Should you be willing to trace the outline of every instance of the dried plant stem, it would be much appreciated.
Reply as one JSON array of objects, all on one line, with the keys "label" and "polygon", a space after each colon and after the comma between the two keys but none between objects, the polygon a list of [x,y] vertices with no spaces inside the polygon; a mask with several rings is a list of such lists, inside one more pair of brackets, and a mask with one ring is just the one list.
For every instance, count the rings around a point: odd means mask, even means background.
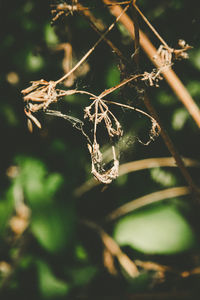
[{"label": "dried plant stem", "polygon": [[[81,4],[81,8],[83,8],[79,13],[88,21],[90,25],[100,36],[103,34],[102,31],[105,27],[103,23],[100,19],[96,19],[93,15],[90,10],[84,10],[84,8]],[[115,53],[116,53],[119,58],[125,63],[130,63],[124,56],[120,50],[105,36],[104,35],[104,40],[113,51]]]},{"label": "dried plant stem", "polygon": [[[124,104],[112,101],[109,101],[104,99],[103,101],[107,103],[112,104],[125,108],[138,112],[146,116],[152,120],[152,121],[156,121],[155,120],[152,116],[145,112],[137,108],[129,106],[129,105]],[[159,126],[158,123],[157,125]]]},{"label": "dried plant stem", "polygon": [[141,208],[150,204],[170,198],[174,197],[183,196],[190,194],[190,189],[187,187],[174,187],[176,188],[171,188],[156,192],[140,197],[129,202],[128,203],[121,206],[115,210],[110,213],[105,219],[107,221],[112,221],[124,215],[134,211],[137,209]]},{"label": "dried plant stem", "polygon": [[111,236],[108,235],[100,226],[93,222],[88,220],[82,220],[81,223],[94,230],[99,234],[104,245],[111,254],[113,256],[117,258],[120,264],[127,273],[129,276],[133,278],[138,276],[139,274],[137,267],[133,261],[122,251],[118,245]]},{"label": "dried plant stem", "polygon": [[[172,155],[175,157],[177,164],[182,170],[183,175],[193,190],[197,190],[197,189],[194,185],[191,177],[185,168],[184,163],[180,157],[172,142],[167,133],[166,130],[163,129],[161,134],[164,140]],[[103,92],[99,97],[100,98],[104,97],[115,90],[131,81],[132,81],[131,77],[130,79],[126,80],[118,85],[114,88],[109,89]],[[139,47],[139,28],[137,28],[137,23],[134,27],[135,34],[135,53]],[[147,99],[145,100],[147,108],[155,114],[158,120],[157,112],[156,114],[155,110]],[[165,42],[155,30],[153,27],[152,29],[154,32],[165,46],[169,48],[167,44]],[[139,12],[148,24],[151,28],[152,27],[151,25],[139,9],[135,3],[134,6]],[[126,107],[126,105],[110,102],[111,103],[119,105]],[[136,64],[138,64],[138,60],[139,59],[135,58],[136,62]],[[132,77],[135,79],[139,76],[136,75]],[[112,47],[117,48],[113,45],[109,45]],[[120,54],[120,58],[122,56],[121,52]],[[138,109],[133,109],[138,111]],[[118,51],[115,52],[118,54]],[[145,114],[144,112],[140,111],[141,112]]]},{"label": "dried plant stem", "polygon": [[139,74],[141,75],[136,75],[132,76],[129,78],[124,80],[117,85],[113,87],[106,90],[99,95],[98,98],[100,98],[100,99],[108,95],[114,91],[120,88],[130,82],[135,80],[140,77],[143,77],[143,74]]},{"label": "dried plant stem", "polygon": [[[174,157],[163,157],[159,158],[152,158],[135,161],[134,161],[127,163],[121,165],[119,169],[119,176],[133,172],[145,169],[149,169],[159,167],[177,167],[176,161],[175,161]],[[185,166],[190,167],[200,167],[200,163],[198,161],[188,158],[182,158],[183,162],[184,162]]]},{"label": "dried plant stem", "polygon": [[[199,190],[194,183],[191,176],[190,175],[186,168],[182,159],[172,141],[169,136],[167,132],[164,128],[160,121],[157,113],[155,109],[146,95],[144,97],[144,101],[145,105],[154,119],[148,114],[138,109],[130,107],[124,104],[118,103],[112,101],[108,101],[104,100],[106,102],[110,102],[108,103],[113,104],[132,109],[146,115],[154,120],[155,119],[159,125],[159,128],[161,128],[161,135],[168,149],[172,155],[174,157],[178,167],[179,167],[182,174],[189,186],[190,186],[191,190],[195,196],[195,198],[198,198],[198,203],[199,201],[200,194]],[[98,96],[98,99],[100,99],[111,93],[115,90],[136,79],[142,75],[136,75],[132,77],[123,81],[114,87],[111,88],[106,90]]]},{"label": "dried plant stem", "polygon": [[139,70],[139,56],[140,42],[139,25],[137,16],[137,12],[135,8],[135,3],[133,3],[131,7],[132,16],[134,25],[134,34],[135,38],[134,42],[135,50],[132,56],[133,59],[134,57],[134,60],[138,70]]},{"label": "dried plant stem", "polygon": [[69,72],[62,77],[56,81],[55,80],[55,85],[62,82],[63,81],[69,76],[85,61],[91,54],[104,38],[108,33],[109,32],[112,30],[115,25],[126,11],[128,8],[130,4],[129,4],[123,9],[122,9],[121,13],[118,15],[116,19],[109,27],[105,32],[106,33],[102,34],[98,41],[94,44],[94,45],[79,61]]},{"label": "dried plant stem", "polygon": [[143,19],[150,28],[160,41],[163,45],[165,45],[166,48],[170,49],[170,48],[164,40],[157,31],[148,20],[141,11],[135,3],[134,5],[135,9],[137,10]]},{"label": "dried plant stem", "polygon": [[153,106],[150,101],[146,94],[144,96],[144,101],[145,105],[150,113],[155,118],[159,125],[161,129],[161,135],[167,147],[171,154],[174,158],[182,174],[189,186],[194,196],[198,203],[200,203],[200,192],[198,188],[193,181],[192,177],[191,176],[187,170],[185,166],[184,162],[179,153],[168,134],[166,130],[163,126],[154,107]]},{"label": "dried plant stem", "polygon": [[[179,99],[184,105],[187,109],[194,120],[200,129],[200,111],[198,107],[185,87],[173,70],[170,68],[164,72],[163,71],[163,75],[171,88]],[[146,35],[140,30],[140,44],[144,51],[155,66],[159,68],[163,65],[162,64],[158,57],[155,61],[154,57],[157,51],[156,49]],[[133,38],[134,39],[135,39],[134,32],[134,26],[132,21],[128,15],[124,14],[121,18],[120,21],[124,26]],[[108,7],[111,13],[116,17],[121,13],[122,9],[119,5],[114,5],[116,6],[110,6]],[[109,0],[103,0],[104,4],[109,4],[113,2]]]},{"label": "dried plant stem", "polygon": [[[134,161],[120,165],[119,168],[119,176],[132,172],[159,167],[177,167],[177,165],[174,158],[172,157],[163,157],[159,158],[153,158]],[[75,190],[74,195],[78,197],[80,197],[85,193],[92,189],[94,187],[100,184],[100,183],[95,180],[93,179],[95,178],[91,178]],[[190,159],[191,158],[182,158],[186,167],[200,167],[200,163],[198,161]]]},{"label": "dried plant stem", "polygon": [[[190,188],[198,202],[200,201],[200,194],[199,190],[194,183],[182,160],[182,159],[166,131],[161,124],[157,113],[155,109],[146,95],[145,94],[144,99],[145,105],[149,111],[156,120],[160,126],[161,130],[161,135],[168,149],[175,159],[178,166],[182,174],[190,187]],[[188,110],[195,106],[198,110],[195,111],[195,116],[198,116],[199,120],[198,124],[200,128],[200,114],[198,108],[189,94],[174,72],[170,69],[167,69],[163,74],[166,78],[168,82],[171,82],[171,78],[176,78],[181,85],[180,93],[178,93],[179,96],[184,93],[188,93],[188,94],[191,99],[187,98],[185,99],[188,107]],[[154,63],[156,62],[156,67],[161,67],[161,63],[159,60],[153,61],[153,57],[157,51],[142,31],[140,29],[141,45],[145,51]],[[133,23],[129,17],[125,13],[121,19],[122,24],[126,27],[130,34],[134,37],[134,27]],[[110,8],[112,15],[113,13],[116,17],[121,10],[121,8],[119,5],[114,7]],[[152,57],[149,52],[148,47],[144,46],[144,40],[148,44],[151,49]],[[111,2],[108,0],[102,0],[106,3]],[[171,73],[168,72],[172,72],[172,76]],[[173,85],[174,87],[174,81]]]},{"label": "dried plant stem", "polygon": [[198,266],[194,268],[187,270],[181,271],[170,266],[160,264],[153,261],[147,261],[135,260],[135,264],[139,267],[140,267],[147,271],[154,271],[161,275],[161,276],[165,274],[163,273],[173,273],[184,278],[187,277],[194,275],[200,274],[200,267]]}]

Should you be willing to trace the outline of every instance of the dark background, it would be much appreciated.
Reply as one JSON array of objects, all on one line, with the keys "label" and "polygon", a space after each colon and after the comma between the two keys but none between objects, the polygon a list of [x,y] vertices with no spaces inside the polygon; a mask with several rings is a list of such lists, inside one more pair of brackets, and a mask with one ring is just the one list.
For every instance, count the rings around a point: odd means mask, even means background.
[{"label": "dark background", "polygon": [[[122,175],[102,192],[102,185],[94,187],[79,197],[75,193],[76,189],[92,177],[90,170],[90,158],[85,139],[71,124],[64,120],[38,113],[37,117],[42,125],[41,131],[35,126],[32,134],[27,130],[26,119],[23,109],[24,105],[21,90],[28,87],[30,81],[39,79],[56,80],[63,75],[62,63],[64,52],[54,50],[59,43],[69,42],[73,45],[73,53],[78,61],[99,38],[82,16],[75,13],[67,18],[63,16],[51,27],[51,8],[48,0],[38,1],[28,0],[10,1],[0,1],[0,137],[0,271],[2,300],[17,297],[24,299],[62,299],[120,297],[134,299],[139,292],[141,299],[156,299],[157,295],[162,299],[198,299],[199,283],[199,275],[181,276],[181,272],[191,270],[198,267],[200,262],[198,233],[199,229],[198,208],[193,205],[192,196],[172,198],[150,206],[138,212],[132,218],[109,223],[102,221],[113,209],[138,197],[167,188],[187,185],[178,168],[156,168]],[[144,13],[171,47],[176,47],[178,39],[183,39],[194,48],[189,51],[189,59],[176,62],[173,68],[193,97],[198,106],[200,105],[200,87],[199,83],[200,67],[200,17],[197,1],[164,0],[162,1],[138,1],[138,5]],[[167,84],[163,79],[159,88],[146,86],[146,91],[158,112],[159,116],[181,155],[198,161],[200,157],[199,129],[183,105],[173,93]],[[142,115],[117,108],[116,113],[124,129],[124,136],[120,143],[120,163],[150,158],[171,156],[160,136],[147,147],[139,143],[137,137],[147,141],[151,123]],[[110,274],[103,259],[104,248],[99,233],[83,224],[82,219],[89,219],[99,224],[112,236],[120,240],[131,231],[144,246],[140,247],[134,239],[121,244],[124,252],[132,259],[150,261],[169,266],[175,270],[163,277],[158,272],[141,269],[140,275],[135,279],[130,278],[116,260],[117,275]],[[89,70],[86,75],[77,77],[72,88],[83,89],[97,94],[120,82],[119,60],[106,45],[102,42],[88,60]],[[64,98],[54,105],[55,109],[83,120],[83,108],[89,104],[86,96],[75,95]],[[26,221],[30,223],[26,230],[17,238],[10,221],[17,213],[17,201],[22,201],[30,209],[31,215]],[[133,41],[119,25],[108,36],[129,59],[134,50]],[[127,103],[145,110],[142,97],[135,89],[126,87],[111,98],[118,102]],[[91,11],[108,26],[114,21],[106,7],[99,1],[80,1],[86,6],[91,7]],[[158,48],[160,43],[139,16],[139,25],[149,37],[153,44]],[[150,71],[153,67],[141,50],[140,59],[140,71]],[[200,183],[199,169],[190,167],[189,171],[197,187]],[[151,233],[153,237],[149,244],[141,242],[147,240],[148,233],[146,229],[152,221],[156,229]],[[170,241],[160,251],[160,234]],[[122,233],[118,232],[123,221],[125,225]],[[176,241],[176,246],[170,244],[172,236]],[[163,218],[170,221],[165,224]],[[141,221],[143,225],[139,231]]]}]

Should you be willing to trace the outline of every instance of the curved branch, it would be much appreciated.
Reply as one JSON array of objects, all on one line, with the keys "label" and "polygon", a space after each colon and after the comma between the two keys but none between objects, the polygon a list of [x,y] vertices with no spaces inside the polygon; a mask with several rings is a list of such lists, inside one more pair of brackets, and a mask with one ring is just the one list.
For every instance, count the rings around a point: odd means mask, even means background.
[{"label": "curved branch", "polygon": [[[177,167],[176,163],[173,157],[162,157],[160,158],[153,158],[134,161],[120,165],[119,170],[119,176],[133,172],[157,167]],[[77,197],[81,197],[82,195],[101,183],[97,181],[93,179],[95,178],[91,178],[79,187],[75,189],[74,194]],[[183,159],[185,166],[190,167],[200,167],[200,163],[198,161],[188,158],[183,158]]]},{"label": "curved branch", "polygon": [[[174,71],[170,68],[164,72],[163,71],[163,75],[171,88],[176,95],[179,99],[184,105],[187,109],[199,128],[200,128],[200,111],[197,105],[183,84]],[[140,30],[140,44],[144,51],[155,66],[159,68],[162,66],[161,60],[157,59],[156,60],[153,58],[156,53],[156,49],[148,38],[145,34],[145,33]],[[121,17],[120,21],[124,26],[132,37],[134,39],[135,39],[134,32],[134,26],[132,21],[130,17],[126,14],[125,14]],[[116,17],[121,13],[122,9],[119,5],[114,5],[116,6],[108,6],[109,9],[112,14]],[[113,2],[109,0],[104,0],[102,1],[106,4],[110,4]]]},{"label": "curved branch", "polygon": [[137,209],[162,200],[174,197],[182,196],[190,194],[190,191],[188,187],[174,187],[176,188],[171,188],[152,193],[138,198],[131,201],[121,206],[109,214],[105,219],[107,221],[112,221],[124,215],[134,211]]}]

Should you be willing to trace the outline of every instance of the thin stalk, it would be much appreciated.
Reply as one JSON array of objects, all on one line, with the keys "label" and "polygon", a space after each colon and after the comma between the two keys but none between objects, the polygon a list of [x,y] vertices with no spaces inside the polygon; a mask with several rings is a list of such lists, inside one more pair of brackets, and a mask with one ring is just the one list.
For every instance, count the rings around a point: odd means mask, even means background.
[{"label": "thin stalk", "polygon": [[184,196],[190,194],[190,189],[187,187],[174,187],[176,188],[171,188],[159,191],[140,197],[129,202],[121,206],[110,213],[105,219],[107,221],[112,221],[124,215],[132,212],[138,209],[151,204],[154,203],[167,199],[175,197]]},{"label": "thin stalk", "polygon": [[135,75],[129,78],[124,80],[114,87],[108,89],[101,93],[101,94],[97,97],[101,99],[102,98],[106,96],[116,90],[120,88],[130,82],[138,78],[143,76],[143,74],[137,74],[139,75]]},{"label": "thin stalk", "polygon": [[164,46],[168,49],[170,49],[170,48],[164,40],[157,31],[148,20],[141,11],[135,3],[134,5],[135,9],[137,10],[143,19],[150,28],[152,31],[157,37]]},{"label": "thin stalk", "polygon": [[[163,75],[166,80],[173,91],[186,108],[196,123],[199,128],[200,128],[200,111],[197,105],[181,81],[175,73],[170,67],[169,69],[164,71]],[[157,52],[156,48],[153,45],[146,35],[140,30],[140,44],[144,51],[147,55],[153,64],[158,68],[162,67],[162,62],[158,59],[155,60],[154,57]],[[134,39],[135,39],[134,32],[134,26],[132,21],[128,15],[124,14],[120,20],[120,21],[124,26],[132,37]],[[119,5],[114,5],[116,6],[110,6],[108,7],[112,15],[116,17],[121,13],[122,9]],[[108,0],[102,0],[106,5],[112,3],[112,1]]]},{"label": "thin stalk", "polygon": [[[100,36],[103,34],[102,31],[103,30],[105,26],[104,25],[99,18],[98,21],[91,12],[90,10],[84,10],[84,9],[79,12],[87,21],[88,21],[90,25]],[[117,55],[124,63],[129,64],[130,62],[125,58],[120,50],[105,36],[104,35],[104,40],[112,50],[113,52],[117,54]],[[84,8],[83,6],[80,7]]]},{"label": "thin stalk", "polygon": [[139,272],[136,265],[135,264],[132,259],[131,259],[123,252],[119,246],[114,240],[114,239],[105,232],[100,226],[93,222],[88,220],[81,220],[81,224],[82,224],[94,230],[99,234],[104,245],[111,254],[113,256],[117,258],[120,264],[127,273],[129,276],[133,278],[138,276],[139,274]]},{"label": "thin stalk", "polygon": [[198,203],[200,203],[200,192],[199,188],[195,185],[191,176],[187,170],[185,166],[184,162],[175,146],[172,141],[166,130],[163,126],[154,107],[153,106],[150,101],[146,94],[144,96],[144,103],[151,115],[155,118],[159,125],[161,129],[161,135],[163,139],[166,146],[171,154],[174,158],[182,174],[189,186],[194,196]]},{"label": "thin stalk", "polygon": [[[155,109],[148,98],[146,94],[144,96],[144,103],[147,108],[149,111],[151,113],[158,123],[161,129],[161,135],[168,149],[175,159],[178,166],[182,174],[189,186],[194,196],[198,203],[200,203],[200,192],[198,188],[194,183],[192,178],[186,168],[182,159],[172,141],[160,121],[157,113]],[[122,20],[121,18],[121,20],[122,24],[126,27],[133,37],[134,39],[135,37],[133,33],[134,31],[134,26],[132,21],[125,13]],[[189,97],[187,97],[186,101],[188,109],[190,109],[191,111],[191,106],[194,108],[195,105],[197,107],[193,100],[185,88],[183,84],[181,87],[181,92],[188,93]],[[176,81],[180,81],[176,75],[171,69],[164,71],[163,76],[165,76],[171,83],[171,77],[177,77]],[[150,43],[151,48],[154,48],[150,41],[147,38],[142,31],[140,31],[141,41],[141,46],[142,44],[144,49],[149,55],[149,51],[142,43],[142,41],[147,40],[149,45]],[[121,10],[120,6],[117,6],[110,8],[112,15],[113,13],[116,17],[118,14]],[[198,115],[199,123],[196,123],[200,126],[200,114],[198,109]],[[106,3],[110,3],[110,1],[108,0],[103,0],[105,4]],[[159,67],[161,66],[159,61],[158,59],[157,66]],[[168,74],[172,71],[172,76]],[[197,110],[196,109],[195,113],[195,117],[197,112]],[[154,55],[156,53],[156,49],[155,48],[155,52]],[[193,108],[192,110],[194,113]],[[167,73],[168,75],[166,76]]]},{"label": "thin stalk", "polygon": [[[135,161],[130,162],[122,164],[119,169],[119,176],[133,172],[141,170],[154,168],[161,167],[177,167],[176,161],[175,161],[174,157],[161,157],[159,158],[152,158]],[[200,167],[200,162],[197,161],[189,158],[182,158],[184,162],[185,166],[190,167]]]},{"label": "thin stalk", "polygon": [[62,77],[56,81],[55,80],[55,85],[56,85],[63,81],[69,76],[85,61],[91,54],[104,38],[113,28],[118,21],[119,21],[122,16],[126,11],[128,8],[130,4],[128,4],[121,12],[117,17],[116,19],[109,27],[105,32],[98,40],[94,45],[82,58],[69,72]]},{"label": "thin stalk", "polygon": [[[176,161],[175,161],[174,157],[162,157],[160,158],[152,158],[135,161],[130,162],[123,164],[119,166],[119,176],[133,172],[159,167],[177,167]],[[80,197],[85,193],[87,192],[96,186],[100,184],[98,181],[94,180],[94,178],[91,178],[80,186],[80,187],[76,188],[75,193],[74,191],[75,196]],[[183,157],[184,165],[188,167],[200,167],[200,163],[198,161]]]},{"label": "thin stalk", "polygon": [[152,116],[145,112],[137,108],[124,104],[112,101],[107,100],[103,100],[104,102],[115,105],[125,108],[138,112],[146,116],[151,119],[151,120],[156,122],[156,121]]},{"label": "thin stalk", "polygon": [[139,56],[140,42],[139,25],[137,16],[137,12],[135,7],[135,3],[133,3],[131,7],[132,17],[134,25],[134,34],[135,38],[134,42],[135,46],[135,50],[132,56],[132,57],[134,60],[138,70],[139,70]]}]

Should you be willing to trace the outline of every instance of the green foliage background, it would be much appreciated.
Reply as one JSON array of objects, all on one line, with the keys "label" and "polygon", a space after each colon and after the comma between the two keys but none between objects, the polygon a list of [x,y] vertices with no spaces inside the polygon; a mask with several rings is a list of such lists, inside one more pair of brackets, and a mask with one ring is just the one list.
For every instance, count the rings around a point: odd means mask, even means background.
[{"label": "green foliage background", "polygon": [[[23,102],[20,91],[29,85],[30,80],[56,80],[63,74],[62,65],[63,53],[54,51],[55,44],[71,41],[77,60],[97,41],[97,36],[83,18],[75,14],[59,20],[53,28],[50,24],[51,20],[49,1],[28,0],[10,1],[2,0],[0,4],[0,63],[0,130],[1,134],[0,179],[0,262],[6,262],[13,268],[13,272],[5,284],[5,272],[0,268],[1,273],[2,299],[13,299],[15,295],[22,299],[75,299],[79,297],[92,297],[111,295],[125,295],[138,292],[167,291],[174,289],[198,292],[199,286],[199,276],[183,281],[168,277],[164,283],[157,283],[153,272],[144,272],[136,279],[131,279],[118,267],[119,274],[112,277],[103,265],[102,255],[103,247],[98,234],[83,225],[80,220],[89,219],[102,224],[109,234],[114,237],[131,259],[151,260],[163,264],[168,264],[179,270],[186,270],[200,261],[199,250],[199,222],[196,218],[198,211],[191,205],[190,196],[174,199],[166,200],[119,219],[115,224],[107,224],[102,221],[106,215],[119,206],[143,195],[169,187],[186,185],[178,169],[159,168],[137,172],[121,176],[102,193],[102,186],[97,186],[77,199],[74,190],[91,177],[90,168],[90,159],[84,137],[66,121],[38,114],[42,127],[41,131],[35,128],[33,134],[28,133],[23,108]],[[194,47],[189,53],[189,60],[176,63],[174,68],[199,106],[200,104],[200,86],[199,82],[200,68],[200,19],[196,0],[138,1],[139,6],[170,46],[176,47],[177,40],[181,38]],[[199,129],[163,79],[159,88],[148,88],[147,91],[162,120],[181,155],[199,160],[200,156]],[[148,125],[143,117],[120,110],[119,114],[126,131],[126,140],[121,141],[121,163],[145,158],[171,156],[160,137],[153,143],[146,147],[137,142],[136,136],[148,138]],[[105,44],[101,43],[88,60],[91,69],[86,76],[77,79],[73,88],[85,88],[96,94],[118,83],[120,79],[117,59]],[[17,191],[23,191],[25,202],[31,211],[30,225],[19,241],[14,241],[9,222],[15,211]],[[71,96],[56,104],[56,108],[83,120],[83,107],[89,103],[86,96]],[[134,46],[132,41],[119,24],[110,35],[114,41],[129,58],[133,52]],[[100,1],[85,1],[92,11],[108,25],[114,20]],[[126,95],[116,94],[137,107],[143,108],[142,100],[128,91]],[[141,53],[141,70],[151,70],[152,66],[143,53]],[[141,27],[149,36],[152,42],[158,47],[159,43],[140,19]],[[189,169],[196,184],[200,184],[199,169]],[[17,167],[16,175],[10,178],[8,170],[12,165]]]}]

